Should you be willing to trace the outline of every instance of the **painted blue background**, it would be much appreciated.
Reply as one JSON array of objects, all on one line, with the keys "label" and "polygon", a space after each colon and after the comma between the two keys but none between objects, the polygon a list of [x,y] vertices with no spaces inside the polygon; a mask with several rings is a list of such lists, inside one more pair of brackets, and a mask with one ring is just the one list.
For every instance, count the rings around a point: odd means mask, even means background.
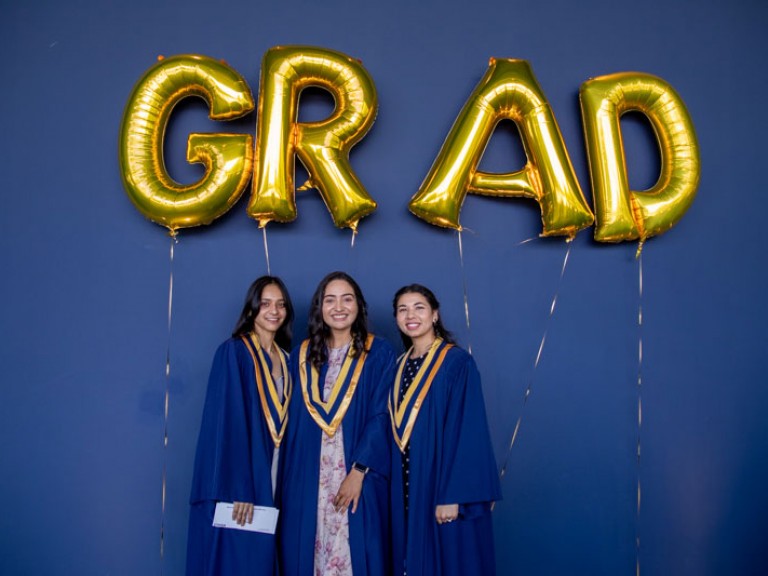
[{"label": "painted blue background", "polygon": [[[473,2],[316,2],[4,1],[0,7],[0,47],[2,51],[0,256],[2,317],[0,407],[0,574],[125,575],[183,573],[192,463],[210,361],[216,347],[231,331],[246,287],[267,269],[261,231],[245,213],[246,197],[212,226],[182,231],[174,252],[172,330],[167,333],[171,241],[163,228],[142,218],[122,190],[117,159],[117,136],[123,109],[134,84],[161,54],[197,53],[227,60],[257,92],[261,56],[275,44],[305,44],[335,49],[361,59],[377,85],[380,107],[372,132],[352,151],[352,165],[380,208],[363,222],[353,249],[349,231],[335,229],[317,193],[301,194],[295,223],[267,227],[272,271],[286,279],[298,308],[297,334],[303,337],[308,300],[318,280],[331,269],[346,269],[358,278],[370,303],[374,330],[395,340],[389,298],[400,285],[418,280],[436,289],[447,324],[472,350],[481,368],[497,457],[509,465],[495,519],[499,574],[634,574],[638,533],[641,573],[687,575],[764,574],[768,565],[768,441],[766,377],[766,270],[765,109],[768,6],[758,0],[610,2],[604,0],[523,2],[492,0]],[[674,86],[688,106],[700,142],[702,175],[697,199],[674,229],[648,242],[643,251],[643,388],[638,392],[638,269],[634,244],[606,245],[593,242],[591,228],[576,237],[562,282],[558,281],[567,246],[562,239],[536,239],[541,227],[538,206],[530,201],[468,197],[462,210],[464,265],[462,269],[456,233],[429,226],[408,213],[406,204],[424,178],[465,99],[483,75],[490,56],[528,59],[554,111],[585,194],[591,200],[578,100],[579,85],[590,77],[632,69],[656,74]],[[211,123],[200,100],[180,106],[168,131],[167,161],[175,177],[192,183],[201,171],[184,163],[185,136],[192,130],[254,132],[256,115],[225,125]],[[651,186],[658,171],[657,150],[647,123],[628,117],[624,125],[631,185],[636,189]],[[522,149],[514,130],[498,130],[482,167],[506,172],[523,165]],[[327,97],[310,92],[301,118],[321,118],[331,109]],[[640,466],[636,460],[638,393],[643,403]],[[511,453],[507,448],[515,422],[522,415],[521,430]],[[639,474],[644,489],[638,523],[635,496]],[[533,364],[544,332],[548,334],[539,366]],[[463,306],[466,283],[471,325],[467,330]],[[167,471],[165,515],[161,505],[163,469]],[[554,293],[559,293],[555,315],[547,321]],[[166,352],[170,348],[170,380],[165,377]]]}]

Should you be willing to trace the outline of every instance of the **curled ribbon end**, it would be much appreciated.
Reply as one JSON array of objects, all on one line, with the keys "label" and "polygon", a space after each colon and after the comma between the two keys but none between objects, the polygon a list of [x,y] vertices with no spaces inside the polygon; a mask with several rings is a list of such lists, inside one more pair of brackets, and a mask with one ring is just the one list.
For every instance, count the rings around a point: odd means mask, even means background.
[{"label": "curled ribbon end", "polygon": [[296,189],[296,192],[300,192],[310,190],[314,188],[315,187],[313,182],[311,178],[306,181],[306,182]]},{"label": "curled ribbon end", "polygon": [[638,243],[638,245],[636,253],[635,258],[638,259],[640,258],[645,241],[645,238],[642,238]]}]

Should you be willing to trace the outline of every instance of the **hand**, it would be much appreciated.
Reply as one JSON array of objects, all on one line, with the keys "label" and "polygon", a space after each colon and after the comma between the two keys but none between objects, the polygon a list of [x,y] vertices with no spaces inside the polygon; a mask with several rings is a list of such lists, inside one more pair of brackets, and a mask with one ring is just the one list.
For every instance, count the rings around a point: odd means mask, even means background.
[{"label": "hand", "polygon": [[341,484],[337,493],[334,499],[333,504],[337,512],[345,512],[352,502],[352,513],[356,512],[357,507],[361,493],[363,480],[365,475],[358,470],[352,469]]},{"label": "hand", "polygon": [[242,526],[246,523],[251,524],[253,519],[254,505],[248,502],[233,502],[234,505],[232,515],[232,520]]},{"label": "hand", "polygon": [[458,504],[452,504],[448,505],[440,505],[436,506],[435,513],[436,521],[440,524],[451,522],[457,519],[459,507]]}]

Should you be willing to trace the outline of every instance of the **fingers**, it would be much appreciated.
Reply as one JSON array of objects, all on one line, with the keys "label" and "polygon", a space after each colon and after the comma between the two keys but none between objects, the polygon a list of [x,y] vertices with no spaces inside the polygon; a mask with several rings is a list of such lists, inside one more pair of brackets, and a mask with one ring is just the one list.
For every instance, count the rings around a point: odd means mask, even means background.
[{"label": "fingers", "polygon": [[241,526],[246,523],[251,523],[253,519],[253,504],[245,502],[234,502],[233,505],[232,519]]},{"label": "fingers", "polygon": [[245,518],[246,523],[251,524],[253,520],[254,511],[254,507],[253,505],[249,503],[246,508],[246,520]]},{"label": "fingers", "polygon": [[[335,497],[333,503],[335,510],[342,513],[346,511],[349,506],[351,499],[340,491]],[[356,502],[355,507],[356,509]]]},{"label": "fingers", "polygon": [[438,524],[442,524],[452,522],[458,518],[459,507],[456,503],[452,505],[438,505],[435,510],[435,517]]}]

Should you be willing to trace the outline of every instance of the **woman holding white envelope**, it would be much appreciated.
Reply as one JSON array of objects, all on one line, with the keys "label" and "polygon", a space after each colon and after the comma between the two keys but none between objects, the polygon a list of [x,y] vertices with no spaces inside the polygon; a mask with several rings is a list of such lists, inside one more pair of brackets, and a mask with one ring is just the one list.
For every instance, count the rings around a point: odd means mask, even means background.
[{"label": "woman holding white envelope", "polygon": [[261,276],[249,288],[241,314],[231,338],[222,344],[216,353],[210,375],[197,449],[191,498],[187,559],[187,576],[240,575],[256,575],[273,576],[277,574],[274,527],[264,527],[274,515],[274,488],[279,448],[287,422],[287,407],[291,392],[286,350],[290,349],[293,308],[286,287],[278,277]]}]

